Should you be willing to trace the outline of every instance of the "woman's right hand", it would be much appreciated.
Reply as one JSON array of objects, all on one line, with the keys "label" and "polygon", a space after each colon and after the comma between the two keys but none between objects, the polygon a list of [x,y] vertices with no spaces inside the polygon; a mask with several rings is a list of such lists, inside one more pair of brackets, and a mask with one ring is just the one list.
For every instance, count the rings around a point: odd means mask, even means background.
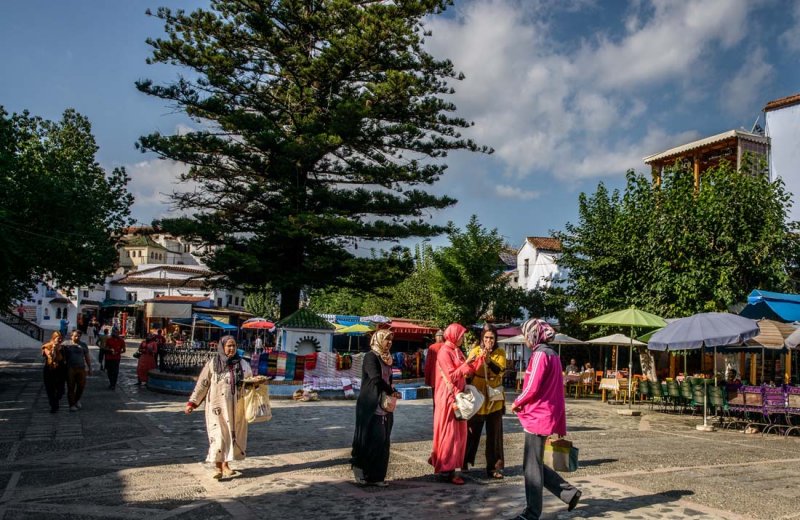
[{"label": "woman's right hand", "polygon": [[185,408],[185,414],[188,415],[192,413],[194,409],[194,408],[191,404],[187,404]]}]

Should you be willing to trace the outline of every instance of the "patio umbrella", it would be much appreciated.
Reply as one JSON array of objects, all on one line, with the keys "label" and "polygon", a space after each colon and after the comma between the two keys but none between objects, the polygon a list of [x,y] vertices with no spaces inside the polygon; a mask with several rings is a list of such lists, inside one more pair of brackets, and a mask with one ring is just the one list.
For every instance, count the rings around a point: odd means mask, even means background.
[{"label": "patio umbrella", "polygon": [[[700,313],[692,316],[675,320],[653,335],[648,346],[652,350],[660,351],[701,349],[705,347],[714,347],[714,369],[716,385],[716,346],[738,345],[758,335],[760,331],[758,325],[754,320],[730,313]],[[704,399],[704,419],[703,430],[714,430],[707,425],[706,403]]]},{"label": "patio umbrella", "polygon": [[362,318],[363,321],[367,321],[375,323],[388,323],[392,320],[390,318],[380,315],[375,315],[367,316]]},{"label": "patio umbrella", "polygon": [[762,319],[757,322],[760,330],[759,334],[745,342],[746,347],[741,350],[751,350],[753,347],[760,348],[762,364],[761,377],[764,381],[765,361],[765,350],[780,350],[785,356],[785,382],[789,384],[790,374],[791,354],[788,352],[786,342],[796,330],[794,326],[790,324],[768,319]]},{"label": "patio umbrella", "polygon": [[351,344],[352,336],[355,335],[359,336],[364,334],[364,333],[373,331],[374,327],[361,323],[357,323],[352,325],[338,329],[335,333],[348,334],[348,352],[351,348]]},{"label": "patio umbrella", "polygon": [[581,322],[585,325],[612,326],[619,326],[630,327],[631,333],[629,340],[630,351],[629,360],[628,386],[629,408],[631,407],[631,396],[633,373],[633,345],[634,347],[633,331],[634,327],[647,328],[654,328],[663,327],[667,324],[662,318],[656,315],[632,307],[627,309],[606,314]]},{"label": "patio umbrella", "polygon": [[243,322],[241,329],[271,329],[275,327],[274,323],[263,318],[252,318]]}]

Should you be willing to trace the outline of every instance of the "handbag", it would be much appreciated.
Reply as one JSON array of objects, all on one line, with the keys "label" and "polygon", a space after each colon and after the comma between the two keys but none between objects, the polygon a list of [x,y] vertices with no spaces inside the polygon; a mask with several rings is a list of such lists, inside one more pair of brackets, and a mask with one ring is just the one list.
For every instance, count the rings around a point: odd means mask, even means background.
[{"label": "handbag", "polygon": [[573,446],[571,441],[564,439],[558,439],[554,440],[550,438],[545,440],[543,463],[556,471],[569,472],[577,471],[578,467],[579,453],[579,449]]},{"label": "handbag", "polygon": [[139,351],[133,353],[133,357],[137,359],[140,358],[141,354],[142,353],[138,352]]},{"label": "handbag", "polygon": [[504,392],[502,384],[500,386],[494,387],[490,385],[488,375],[488,370],[484,362],[484,370],[486,385],[487,395],[489,403],[493,402],[504,401]]},{"label": "handbag", "polygon": [[244,394],[245,404],[245,416],[248,423],[255,423],[266,422],[272,419],[272,415],[269,397],[268,384],[260,384],[246,385]]},{"label": "handbag", "polygon": [[466,384],[464,390],[460,392],[455,392],[453,385],[451,384],[440,364],[437,362],[442,378],[451,394],[453,394],[455,401],[453,407],[456,419],[461,420],[468,420],[478,413],[484,402],[484,396],[474,385]]},{"label": "handbag", "polygon": [[396,408],[397,399],[395,396],[387,394],[384,392],[382,392],[380,401],[379,406],[380,404],[381,409],[389,413],[393,413]]}]

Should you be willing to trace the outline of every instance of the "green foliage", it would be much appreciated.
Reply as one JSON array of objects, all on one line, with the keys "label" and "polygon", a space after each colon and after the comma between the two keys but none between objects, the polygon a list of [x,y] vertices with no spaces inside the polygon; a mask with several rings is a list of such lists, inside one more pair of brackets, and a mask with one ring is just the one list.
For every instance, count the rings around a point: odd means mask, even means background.
[{"label": "green foliage", "polygon": [[133,199],[126,189],[128,178],[124,169],[115,169],[108,175],[94,159],[97,148],[88,120],[73,110],[65,111],[61,121],[54,122],[31,116],[27,113],[9,115],[0,106],[0,305],[8,305],[12,300],[24,297],[35,285],[36,281],[44,279],[64,287],[75,287],[99,282],[113,269],[118,259],[116,244],[123,227],[129,224],[129,209]]},{"label": "green foliage", "polygon": [[433,263],[436,269],[433,279],[435,290],[439,295],[438,317],[443,323],[456,322],[469,325],[488,317],[503,321],[521,317],[519,308],[531,302],[532,295],[526,294],[523,290],[510,288],[503,276],[504,268],[500,261],[500,254],[504,247],[503,241],[496,229],[487,230],[477,221],[477,217],[473,214],[464,231],[452,227],[448,234],[450,245],[436,251],[433,256]]},{"label": "green foliage", "polygon": [[270,319],[276,319],[279,315],[279,306],[277,293],[267,284],[259,290],[250,292],[246,295],[244,305],[246,310],[258,317],[262,317]]},{"label": "green foliage", "polygon": [[191,72],[171,85],[157,85],[147,80],[136,83],[140,91],[169,102],[196,120],[202,129],[182,135],[153,134],[140,138],[139,147],[191,166],[182,179],[195,182],[201,189],[173,194],[175,204],[195,212],[190,221],[174,222],[187,235],[216,247],[206,260],[232,284],[258,288],[269,282],[281,295],[281,317],[298,308],[301,288],[364,286],[363,274],[374,290],[397,282],[391,274],[409,265],[393,253],[363,258],[353,253],[359,241],[380,241],[439,235],[445,229],[425,222],[431,210],[449,207],[456,200],[427,193],[423,188],[436,182],[447,168],[442,160],[451,149],[491,152],[458,134],[469,122],[452,115],[456,107],[444,98],[453,92],[447,82],[461,79],[450,61],[436,59],[423,49],[423,18],[442,12],[449,0],[405,0],[401,2],[337,0],[213,0],[210,8],[187,13],[160,8],[155,15],[165,22],[166,38],[147,41],[154,50],[149,62],[179,65]]},{"label": "green foliage", "polygon": [[[726,163],[702,173],[699,189],[695,189],[692,172],[684,165],[677,165],[663,173],[661,187],[654,187],[644,175],[628,172],[625,193],[609,193],[602,183],[593,195],[580,194],[579,223],[566,225],[566,232],[559,234],[564,251],[560,263],[570,271],[570,296],[580,319],[632,305],[665,317],[678,317],[706,311],[723,311],[736,302],[741,302],[752,289],[785,290],[791,287],[790,268],[797,265],[798,244],[793,225],[786,223],[790,200],[780,180],[771,183],[765,175],[736,172]],[[742,171],[752,172],[753,168],[748,165]]]}]

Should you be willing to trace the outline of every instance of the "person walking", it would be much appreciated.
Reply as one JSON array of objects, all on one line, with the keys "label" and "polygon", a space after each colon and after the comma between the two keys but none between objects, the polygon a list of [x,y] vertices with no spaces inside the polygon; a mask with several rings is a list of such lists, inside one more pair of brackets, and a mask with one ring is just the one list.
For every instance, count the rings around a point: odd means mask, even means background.
[{"label": "person walking", "polygon": [[[92,317],[88,324],[87,329],[87,340],[89,346],[97,345],[98,334],[100,327],[100,325],[95,316]],[[102,361],[101,364],[101,371],[102,369]]]},{"label": "person walking", "polygon": [[42,356],[44,358],[43,373],[43,379],[47,395],[51,413],[58,413],[60,399],[64,391],[59,392],[59,385],[62,381],[63,364],[62,337],[59,331],[54,331],[49,342],[45,343],[41,348]]},{"label": "person walking", "polygon": [[555,337],[555,330],[544,321],[539,319],[529,319],[521,327],[525,342],[532,352],[525,375],[522,392],[513,403],[512,412],[516,413],[525,432],[523,466],[526,500],[526,509],[514,520],[537,520],[541,517],[543,501],[543,487],[568,504],[568,512],[576,507],[581,495],[580,491],[543,463],[545,441],[551,434],[566,435],[566,422],[564,388],[559,355],[546,344]]},{"label": "person walking", "polygon": [[137,366],[137,385],[146,384],[148,380],[148,373],[157,367],[156,358],[159,349],[157,339],[154,334],[149,333],[146,338],[140,344],[138,351],[139,356]]},{"label": "person walking", "polygon": [[[498,346],[496,328],[490,324],[486,324],[483,329],[481,339],[481,345],[477,346],[470,352],[468,359],[474,359],[485,351],[486,357],[482,369],[476,371],[472,379],[472,384],[483,393],[485,399],[484,403],[476,415],[469,419],[467,426],[468,431],[466,451],[463,468],[468,469],[469,465],[474,466],[484,424],[486,425],[486,445],[485,449],[487,478],[502,479],[504,466],[503,427],[503,416],[505,412],[505,403],[502,383],[506,365],[506,355],[504,349]],[[499,399],[492,400],[489,388],[500,390]]]},{"label": "person walking", "polygon": [[[117,384],[120,364],[121,362],[121,354],[127,351],[125,341],[119,335],[118,329],[112,328],[110,337],[104,336],[102,348],[106,351],[105,355],[106,371],[109,383],[109,390],[115,390]],[[108,333],[107,330],[103,332]]]},{"label": "person walking", "polygon": [[390,352],[393,336],[390,330],[378,330],[372,336],[370,343],[371,350],[363,358],[361,387],[356,406],[356,421],[351,454],[351,464],[356,482],[363,485],[387,486],[385,479],[388,467],[390,451],[390,439],[393,423],[393,412],[384,410],[381,405],[384,394],[396,397],[401,397],[392,386],[392,358]]},{"label": "person walking", "polygon": [[437,375],[435,383],[435,402],[432,451],[429,461],[440,478],[456,485],[463,485],[464,481],[460,474],[465,455],[467,436],[467,422],[456,418],[453,407],[455,402],[455,393],[463,390],[466,384],[466,378],[473,375],[482,365],[485,355],[483,350],[476,358],[466,361],[460,348],[463,343],[466,330],[461,324],[453,323],[447,327],[444,333],[445,342],[439,350],[434,368]]},{"label": "person walking", "polygon": [[217,479],[235,477],[237,473],[230,468],[229,461],[245,459],[247,445],[248,425],[245,414],[244,391],[244,379],[252,375],[251,367],[245,360],[238,356],[236,340],[229,335],[222,338],[217,345],[217,354],[205,364],[185,408],[185,414],[190,414],[205,400],[205,419],[209,443],[209,450],[205,461],[216,465],[213,478]]},{"label": "person walking", "polygon": [[66,360],[67,370],[67,393],[70,412],[77,411],[82,408],[80,401],[86,386],[86,380],[87,376],[92,374],[91,362],[88,347],[84,342],[80,341],[82,336],[81,332],[77,329],[72,332],[70,341],[64,344],[64,356]]}]

